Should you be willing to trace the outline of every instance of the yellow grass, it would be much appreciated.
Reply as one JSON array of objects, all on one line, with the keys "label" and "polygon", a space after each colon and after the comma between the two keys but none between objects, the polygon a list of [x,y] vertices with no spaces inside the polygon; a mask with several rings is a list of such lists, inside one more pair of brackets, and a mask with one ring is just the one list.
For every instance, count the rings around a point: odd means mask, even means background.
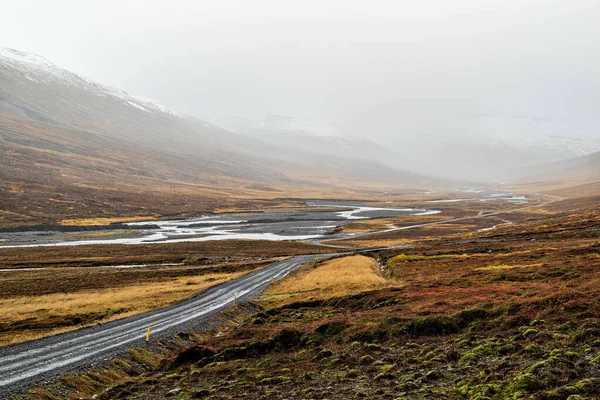
[{"label": "yellow grass", "polygon": [[440,223],[440,224],[427,225],[427,226],[422,227],[422,229],[427,230],[441,229],[458,230],[471,230],[476,229],[479,227],[477,225],[471,224],[458,224],[448,223],[444,224]]},{"label": "yellow grass", "polygon": [[120,223],[142,221],[153,220],[157,218],[150,216],[131,216],[129,217],[108,217],[88,218],[68,219],[64,219],[59,222],[60,225],[71,226],[101,226],[108,225],[114,223]]},{"label": "yellow grass", "polygon": [[381,276],[379,265],[372,258],[364,256],[349,256],[324,262],[314,268],[302,270],[268,288],[262,296],[262,300],[269,306],[275,307],[299,301],[322,300],[359,293],[363,291],[393,286],[399,286],[400,282],[387,280]]},{"label": "yellow grass", "polygon": [[393,226],[403,226],[415,224],[419,224],[438,221],[449,218],[447,215],[442,216],[438,215],[420,216],[408,215],[406,216],[383,218],[378,218],[370,220],[360,220],[342,226],[342,231],[350,233],[359,233],[376,231],[388,229]]},{"label": "yellow grass", "polygon": [[478,267],[472,269],[475,271],[488,271],[503,270],[507,270],[517,268],[539,267],[540,267],[544,264],[541,263],[534,263],[536,264],[518,265],[507,265],[503,264],[495,265],[490,265],[482,267]]},{"label": "yellow grass", "polygon": [[361,248],[386,247],[396,246],[403,245],[409,245],[415,241],[408,239],[354,239],[347,239],[345,240],[333,240],[323,241],[322,244],[328,245]]},{"label": "yellow grass", "polygon": [[[0,307],[3,323],[12,323],[29,319],[42,322],[49,317],[58,318],[76,315],[89,315],[93,313],[106,314],[111,316],[96,320],[88,325],[122,318],[170,305],[190,297],[200,291],[210,287],[236,278],[246,273],[239,272],[230,274],[220,273],[188,277],[181,277],[162,282],[155,282],[133,286],[98,290],[89,290],[72,293],[51,294],[40,296],[30,296],[14,297],[0,300]],[[53,334],[78,329],[84,325],[57,328],[24,330],[17,332],[0,332],[0,346],[35,339]]]}]

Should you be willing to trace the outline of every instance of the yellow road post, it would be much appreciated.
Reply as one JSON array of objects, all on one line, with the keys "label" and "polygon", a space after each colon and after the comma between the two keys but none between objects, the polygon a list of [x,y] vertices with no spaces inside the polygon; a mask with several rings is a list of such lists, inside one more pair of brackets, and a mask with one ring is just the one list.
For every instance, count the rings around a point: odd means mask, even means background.
[{"label": "yellow road post", "polygon": [[147,330],[146,338],[146,342],[148,342],[150,338],[151,332],[151,326],[149,326]]}]

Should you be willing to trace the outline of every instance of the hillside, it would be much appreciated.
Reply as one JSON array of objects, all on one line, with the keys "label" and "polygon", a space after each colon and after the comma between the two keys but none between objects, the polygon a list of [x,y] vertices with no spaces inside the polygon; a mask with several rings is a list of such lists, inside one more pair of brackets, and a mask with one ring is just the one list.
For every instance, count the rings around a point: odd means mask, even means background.
[{"label": "hillside", "polygon": [[109,215],[194,212],[212,210],[219,206],[247,206],[258,199],[268,199],[282,195],[282,187],[311,192],[340,188],[377,187],[380,183],[396,185],[431,183],[426,178],[385,167],[374,161],[361,162],[342,156],[323,157],[303,150],[286,149],[225,130],[191,117],[183,115],[148,100],[136,98],[120,90],[103,85],[58,67],[41,57],[9,49],[0,49],[0,178],[3,183],[1,190],[0,225],[47,222],[66,216],[105,216]]},{"label": "hillside", "polygon": [[377,161],[391,168],[399,168],[410,169],[410,167],[400,155],[389,148],[367,138],[347,135],[335,126],[317,121],[296,118],[278,115],[268,114],[262,120],[258,120],[230,117],[218,117],[208,119],[211,123],[224,129],[261,140],[277,146],[287,151],[302,151],[327,156],[344,157],[358,160]]},{"label": "hillside", "polygon": [[[563,161],[537,165],[527,168],[518,169],[513,171],[515,187],[525,187],[534,188],[538,190],[544,190],[561,191],[570,196],[576,195],[580,192],[586,195],[590,187],[595,187],[600,181],[600,152],[573,158]],[[568,187],[570,190],[563,190]]]}]

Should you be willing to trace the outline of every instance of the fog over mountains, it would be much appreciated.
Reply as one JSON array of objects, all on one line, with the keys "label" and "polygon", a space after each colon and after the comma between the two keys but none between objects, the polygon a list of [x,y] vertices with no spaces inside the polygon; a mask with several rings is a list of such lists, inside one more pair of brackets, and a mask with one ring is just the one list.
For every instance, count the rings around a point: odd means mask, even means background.
[{"label": "fog over mountains", "polygon": [[[523,116],[471,115],[464,118],[474,127],[470,130],[452,130],[450,125],[427,129],[416,127],[409,133],[399,132],[384,143],[368,138],[372,132],[389,130],[389,114],[379,122],[369,115],[372,125],[357,125],[351,130],[323,121],[268,114],[262,119],[231,117],[206,117],[205,121],[179,113],[152,100],[136,97],[121,90],[104,85],[56,66],[41,56],[12,49],[0,48],[0,112],[40,124],[49,124],[54,131],[61,126],[96,134],[126,145],[146,146],[149,151],[176,155],[178,162],[155,168],[164,172],[162,179],[191,178],[205,182],[213,180],[212,174],[262,181],[288,182],[301,176],[334,175],[403,183],[423,181],[416,174],[423,174],[435,177],[486,182],[503,180],[538,171],[534,166],[590,154],[600,150],[600,139],[591,136],[561,135],[561,128],[553,120]],[[13,136],[5,129],[2,140],[26,143],[21,136]],[[140,176],[153,173],[140,166],[134,168]],[[528,130],[528,135],[504,134]],[[504,128],[487,129],[491,125]],[[65,138],[62,134],[57,143]]]},{"label": "fog over mountains", "polygon": [[[282,2],[273,0],[200,2],[177,0],[166,2],[127,1],[126,7],[118,2],[77,3],[59,0],[51,3],[37,2],[33,16],[26,1],[6,4],[0,36],[6,38],[1,45],[44,56],[61,67],[128,92],[128,101],[147,110],[161,106],[146,103],[141,98],[151,98],[178,112],[247,137],[283,148],[310,149],[312,153],[372,160],[390,167],[440,177],[500,182],[513,177],[512,171],[600,151],[600,89],[600,59],[598,47],[600,9],[596,0],[535,2],[458,0],[451,2],[436,0],[409,2],[350,0]],[[82,77],[80,84],[93,85]]]},{"label": "fog over mountains", "polygon": [[[357,163],[354,157],[359,154],[356,150],[334,153],[323,159],[318,152],[311,152],[311,146],[283,146],[281,141],[261,140],[220,128],[210,123],[182,114],[149,100],[132,96],[121,90],[100,84],[82,76],[58,67],[42,57],[12,49],[0,49],[0,135],[3,145],[8,151],[3,154],[2,172],[11,175],[13,179],[36,178],[34,166],[44,167],[47,175],[80,185],[89,180],[91,174],[100,182],[115,184],[120,178],[143,177],[160,181],[179,180],[187,182],[233,184],[238,180],[280,183],[323,184],[322,178],[344,181],[349,179],[400,184],[420,180],[416,175],[397,170],[378,162],[375,154],[366,162]],[[40,161],[50,157],[49,166]]]},{"label": "fog over mountains", "polygon": [[[570,132],[568,126],[557,126],[554,120],[524,116],[470,115],[465,118],[474,127],[470,130],[441,126],[423,130],[416,127],[408,133],[399,132],[383,143],[358,135],[352,135],[338,126],[325,122],[268,114],[262,119],[227,117],[207,117],[206,119],[215,125],[236,133],[253,137],[281,146],[312,151],[322,154],[333,154],[360,159],[378,160],[390,166],[445,178],[461,178],[484,181],[504,180],[516,177],[515,169],[527,174],[527,167],[560,161],[600,151],[600,138],[588,135],[565,135],[560,132]],[[379,129],[385,131],[391,129],[382,122],[374,121],[372,126],[364,126],[353,131],[368,134]],[[514,132],[526,132],[519,135]]]}]

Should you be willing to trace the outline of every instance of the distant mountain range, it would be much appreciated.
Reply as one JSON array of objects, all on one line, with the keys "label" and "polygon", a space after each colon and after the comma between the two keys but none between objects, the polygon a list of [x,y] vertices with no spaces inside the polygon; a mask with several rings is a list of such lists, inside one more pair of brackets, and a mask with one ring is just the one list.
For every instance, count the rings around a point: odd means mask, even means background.
[{"label": "distant mountain range", "polygon": [[242,135],[246,135],[288,150],[293,150],[328,156],[349,158],[357,160],[366,160],[379,162],[396,169],[401,165],[403,170],[410,170],[410,165],[403,165],[400,155],[392,150],[368,138],[347,135],[338,128],[333,125],[321,122],[278,115],[269,114],[263,119],[257,120],[232,117],[220,117],[206,118],[206,120],[222,128]]},{"label": "distant mountain range", "polygon": [[[560,136],[560,130],[551,121],[522,117],[508,117],[477,115],[472,117],[475,121],[471,130],[451,130],[415,127],[410,133],[388,133],[388,139],[380,143],[368,138],[350,135],[335,125],[285,116],[268,114],[264,119],[254,119],[230,117],[208,117],[208,121],[224,129],[261,140],[281,147],[299,149],[325,155],[335,155],[357,159],[376,160],[393,168],[414,171],[447,178],[462,178],[489,182],[508,179],[514,176],[514,171],[541,164],[556,162],[600,151],[600,138],[588,136]],[[363,127],[364,132],[372,132],[378,128],[376,123],[371,127]],[[483,129],[493,125],[495,130]],[[519,136],[516,132],[528,132]]]}]

